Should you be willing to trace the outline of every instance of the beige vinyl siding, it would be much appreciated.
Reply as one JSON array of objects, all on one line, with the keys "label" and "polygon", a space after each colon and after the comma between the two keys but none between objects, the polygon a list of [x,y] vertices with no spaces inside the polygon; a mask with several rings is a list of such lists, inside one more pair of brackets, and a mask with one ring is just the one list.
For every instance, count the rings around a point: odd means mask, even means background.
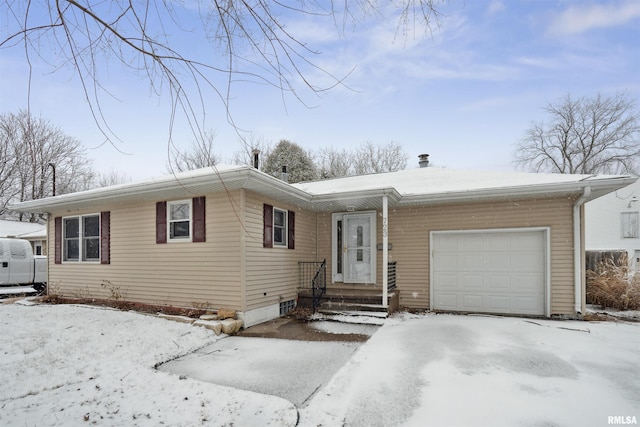
[{"label": "beige vinyl siding", "polygon": [[326,258],[326,275],[327,285],[331,287],[332,271],[332,213],[322,212],[317,214],[317,226],[318,258],[319,262]]},{"label": "beige vinyl siding", "polygon": [[[246,300],[245,310],[250,310],[279,303],[283,301],[293,300],[297,299],[298,275],[298,261],[316,261],[316,213],[304,210],[298,207],[281,203],[275,200],[267,199],[252,192],[245,192],[245,207],[245,278]],[[295,249],[290,249],[279,247],[263,248],[263,203],[285,210],[295,211]]]},{"label": "beige vinyl siding", "polygon": [[[550,227],[551,265],[551,314],[573,314],[574,289],[573,284],[573,225],[572,210],[574,199],[558,198],[559,199],[526,200],[486,203],[440,205],[425,207],[389,208],[389,242],[392,248],[389,252],[389,262],[397,261],[397,287],[400,292],[400,306],[416,308],[429,308],[429,271],[430,231],[492,229],[534,227]],[[331,254],[331,214],[324,214],[319,217],[319,228],[325,230],[319,236],[319,254]],[[377,281],[376,288],[380,289],[382,284],[382,254],[378,250]],[[382,243],[382,227],[381,212],[377,214],[377,242]],[[368,288],[362,285],[352,286],[341,284],[334,284],[340,288]]]},{"label": "beige vinyl siding", "polygon": [[412,307],[429,307],[429,232],[439,230],[465,230],[533,227],[550,227],[551,265],[551,314],[568,314],[573,313],[574,290],[573,285],[573,253],[572,212],[573,200],[563,198],[550,200],[526,200],[510,202],[439,206],[423,208],[407,208],[393,211],[390,215],[390,233],[389,240],[393,245],[393,259],[398,261],[398,285],[400,289],[401,305]]},{"label": "beige vinyl siding", "polygon": [[[110,298],[110,288],[119,293],[123,300],[152,304],[188,307],[205,305],[214,308],[227,307],[241,310],[241,292],[239,275],[240,265],[240,224],[238,218],[242,216],[237,207],[232,205],[226,193],[206,194],[206,242],[199,243],[185,242],[171,242],[156,245],[155,217],[156,213],[156,203],[144,203],[111,208],[110,241],[111,264],[107,265],[92,263],[73,263],[53,264],[53,250],[49,256],[51,286],[68,296],[83,297]],[[53,221],[50,221],[50,248],[54,245]],[[234,192],[230,195],[237,201],[241,193]],[[89,213],[83,211],[63,216]],[[52,216],[62,216],[57,212]]]}]

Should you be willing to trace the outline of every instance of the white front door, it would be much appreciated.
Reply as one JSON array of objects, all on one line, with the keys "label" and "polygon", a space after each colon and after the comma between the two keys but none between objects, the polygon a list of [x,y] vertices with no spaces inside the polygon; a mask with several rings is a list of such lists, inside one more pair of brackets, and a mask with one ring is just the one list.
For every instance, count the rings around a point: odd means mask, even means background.
[{"label": "white front door", "polygon": [[344,223],[342,229],[344,246],[343,250],[344,280],[345,283],[375,283],[375,214],[367,213],[365,214],[344,214],[343,219]]}]

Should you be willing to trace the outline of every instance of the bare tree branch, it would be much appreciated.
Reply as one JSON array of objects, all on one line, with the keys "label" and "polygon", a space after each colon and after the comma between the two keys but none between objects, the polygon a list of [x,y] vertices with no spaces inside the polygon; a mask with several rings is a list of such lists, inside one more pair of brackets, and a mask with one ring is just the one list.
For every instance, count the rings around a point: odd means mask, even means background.
[{"label": "bare tree branch", "polygon": [[16,114],[10,113],[0,115],[0,172],[0,217],[11,217],[21,220],[35,221],[40,218],[33,215],[25,217],[24,214],[13,214],[5,208],[12,203],[52,196],[53,178],[53,169],[48,165],[53,164],[56,171],[56,194],[63,194],[91,188],[93,184],[94,174],[80,142],[74,138],[68,136],[45,120],[32,117],[24,110]]},{"label": "bare tree branch", "polygon": [[182,151],[174,147],[167,163],[167,171],[171,173],[175,173],[207,167],[214,166],[220,162],[220,157],[214,152],[214,143],[216,135],[215,131],[204,131],[205,136],[204,139],[194,141],[189,150]]},{"label": "bare tree branch", "polygon": [[574,173],[583,174],[608,173],[637,173],[640,166],[640,112],[624,92],[611,97],[604,97],[599,94],[594,98],[582,98],[575,100],[568,95],[556,104],[550,104],[545,108],[550,118],[550,124],[540,123],[533,124],[519,144],[515,156],[514,163],[519,167],[537,172]]},{"label": "bare tree branch", "polygon": [[[322,54],[290,31],[283,18],[313,16],[338,22],[342,17],[342,26],[374,13],[398,19],[398,30],[406,38],[411,30],[422,29],[427,33],[438,20],[437,0],[400,0],[396,2],[379,2],[375,0],[361,0],[350,2],[315,0],[286,2],[263,0],[194,0],[186,2],[143,0],[28,0],[24,2],[1,0],[0,13],[9,18],[0,37],[0,48],[9,48],[22,41],[30,71],[32,52],[45,61],[52,61],[51,68],[70,67],[79,80],[93,118],[106,141],[113,142],[118,140],[102,105],[104,96],[113,96],[101,83],[106,64],[115,63],[129,68],[145,80],[156,95],[168,90],[171,105],[169,141],[177,112],[183,114],[197,139],[204,139],[205,100],[216,97],[226,109],[228,122],[237,128],[231,110],[233,87],[243,81],[270,85],[304,103],[306,93],[316,94],[342,84],[350,71],[339,77],[316,65],[315,59]],[[208,40],[210,48],[189,55],[183,43],[187,35],[196,40]],[[308,77],[318,70],[330,80],[324,87],[317,85]],[[51,48],[55,48],[55,55],[48,55]],[[219,78],[224,78],[226,83],[220,83]]]}]

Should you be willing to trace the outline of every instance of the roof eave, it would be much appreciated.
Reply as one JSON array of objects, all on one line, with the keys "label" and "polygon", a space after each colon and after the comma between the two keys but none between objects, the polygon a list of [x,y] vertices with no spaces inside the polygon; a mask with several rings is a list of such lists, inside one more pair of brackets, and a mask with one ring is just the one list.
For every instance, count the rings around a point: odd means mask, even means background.
[{"label": "roof eave", "polygon": [[[219,191],[245,189],[283,197],[290,201],[309,206],[311,196],[307,193],[271,176],[250,167],[244,167],[235,169],[216,171],[215,175],[205,173],[192,176],[170,176],[152,181],[120,185],[93,190],[22,202],[11,206],[9,209],[26,212],[47,212],[98,206],[106,206],[114,203],[123,204],[135,201],[171,199],[172,194],[190,192],[195,196],[206,193],[203,189],[214,188]],[[211,177],[215,176],[215,182]]]},{"label": "roof eave", "polygon": [[383,196],[387,196],[389,205],[393,206],[399,203],[402,197],[398,191],[392,187],[385,187],[385,188],[365,190],[361,191],[353,191],[318,194],[312,196],[311,201],[313,205],[313,209],[317,211],[343,211],[375,209],[381,208]]},{"label": "roof eave", "polygon": [[591,193],[589,200],[596,198],[634,183],[639,178],[634,176],[599,177],[595,176],[578,181],[548,184],[497,188],[428,194],[407,195],[403,196],[400,205],[409,205],[475,201],[476,200],[498,200],[524,198],[544,197],[569,195],[582,193],[585,187],[591,187]]}]

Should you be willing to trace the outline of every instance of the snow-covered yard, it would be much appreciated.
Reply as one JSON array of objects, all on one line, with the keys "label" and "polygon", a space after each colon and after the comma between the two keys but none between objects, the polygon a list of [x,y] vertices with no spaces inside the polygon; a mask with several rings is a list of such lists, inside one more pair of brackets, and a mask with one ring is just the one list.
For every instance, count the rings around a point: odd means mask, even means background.
[{"label": "snow-covered yard", "polygon": [[295,425],[297,414],[294,406],[283,399],[224,387],[167,374],[153,369],[156,364],[188,353],[219,338],[210,330],[152,316],[95,307],[60,305],[24,306],[14,304],[0,306],[0,425],[39,426],[68,426],[93,424],[108,426],[183,426],[202,425],[225,426]]},{"label": "snow-covered yard", "polygon": [[[640,421],[640,323],[553,321],[500,317],[405,314],[389,319],[301,409],[284,399],[188,379],[155,370],[153,366],[222,339],[206,329],[136,313],[82,306],[25,305],[0,305],[0,425],[40,426],[53,425],[131,425],[294,426],[357,426],[490,425],[605,426],[611,421]],[[281,357],[305,357],[304,352],[292,352]],[[261,373],[248,370],[244,375],[258,377]]]}]

